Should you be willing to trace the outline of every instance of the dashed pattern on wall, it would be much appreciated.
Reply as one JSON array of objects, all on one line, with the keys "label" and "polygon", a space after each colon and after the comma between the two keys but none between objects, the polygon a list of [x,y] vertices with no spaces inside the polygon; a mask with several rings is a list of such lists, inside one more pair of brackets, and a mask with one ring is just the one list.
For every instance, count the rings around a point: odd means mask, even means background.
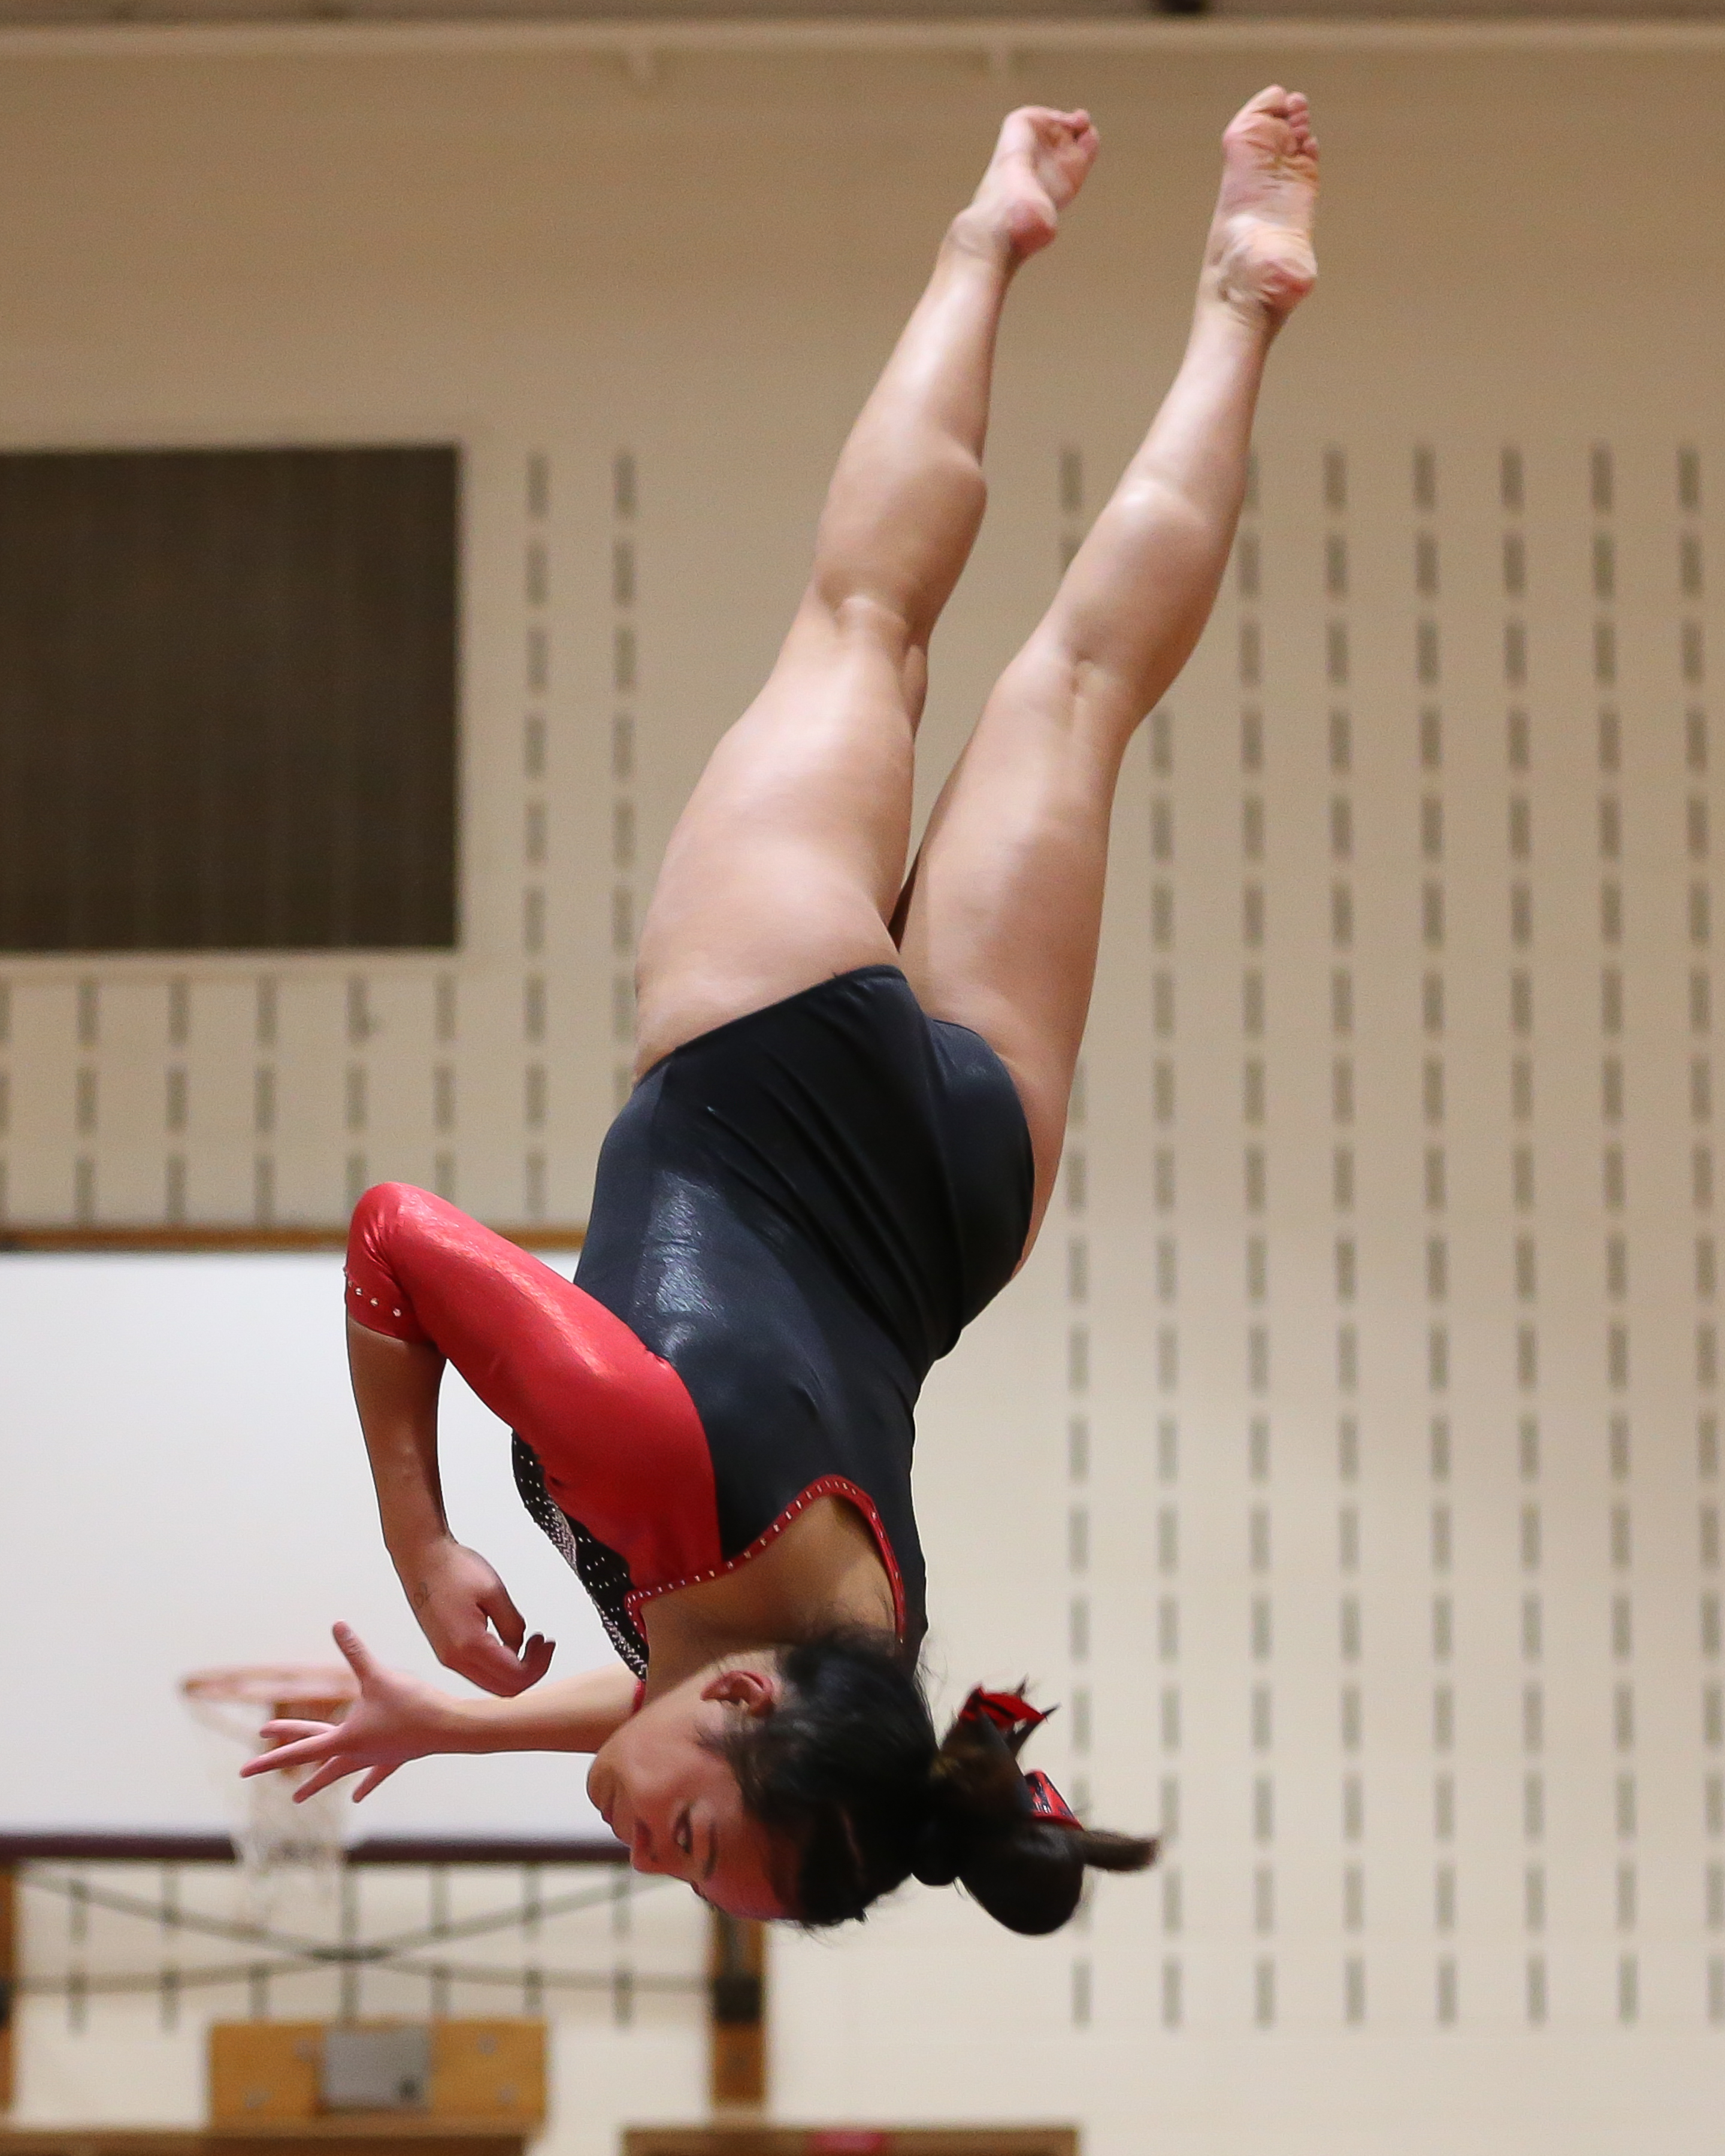
[{"label": "dashed pattern on wall", "polygon": [[[1081,1816],[1088,1811],[1091,1797],[1087,1763],[1094,1740],[1094,1698],[1089,1672],[1091,1621],[1090,1472],[1091,1322],[1087,1074],[1081,1056],[1074,1073],[1062,1167],[1066,1227],[1064,1278],[1065,1327],[1065,1464],[1069,1500],[1065,1513],[1064,1560],[1068,1585],[1069,1743],[1076,1766],[1070,1799]],[[1069,446],[1060,452],[1058,468],[1059,530],[1057,567],[1063,575],[1082,542],[1086,479],[1081,451]],[[1093,1977],[1086,1904],[1076,1920],[1080,1948],[1072,1962],[1070,2011],[1073,2025],[1085,2028],[1091,2021]]]},{"label": "dashed pattern on wall", "polygon": [[611,903],[611,1028],[614,1102],[619,1108],[632,1087],[635,1012],[634,963],[641,901],[638,875],[639,843],[636,793],[636,740],[639,659],[636,610],[638,570],[636,531],[638,475],[634,454],[620,449],[613,465],[612,603],[612,684],[614,698],[611,748],[612,816],[611,860],[614,877]]},{"label": "dashed pattern on wall", "polygon": [[526,1140],[522,1168],[522,1200],[526,1219],[539,1222],[546,1218],[547,1180],[544,1136],[549,1119],[550,1075],[546,1055],[548,1020],[547,877],[550,856],[549,804],[544,785],[547,774],[548,705],[552,690],[551,549],[548,527],[552,482],[550,459],[537,451],[527,459],[527,527],[524,563],[526,610],[526,685],[529,702],[522,819],[521,923],[523,1032],[526,1053],[522,1077],[521,1121]]},{"label": "dashed pattern on wall", "polygon": [[1335,1382],[1338,1400],[1335,1461],[1337,1482],[1335,1549],[1337,1578],[1336,1641],[1341,1669],[1336,1713],[1343,1767],[1337,1795],[1344,1856],[1338,1883],[1343,1936],[1342,2009],[1344,2021],[1357,2025],[1367,2014],[1366,1961],[1356,1946],[1366,1922],[1363,1785],[1358,1763],[1363,1740],[1365,1701],[1359,1666],[1362,1640],[1359,1599],[1360,1509],[1355,1496],[1359,1461],[1358,1422],[1350,1406],[1358,1383],[1359,1341],[1353,1314],[1358,1295],[1358,1247],[1354,1228],[1356,1066],[1353,1050],[1356,983],[1351,962],[1355,935],[1353,721],[1345,696],[1350,659],[1350,570],[1347,461],[1342,451],[1331,446],[1322,459],[1326,706],[1322,747],[1330,786],[1322,818],[1329,864],[1327,1019],[1329,1036],[1327,1109],[1335,1335]]},{"label": "dashed pattern on wall", "polygon": [[[1237,573],[1240,606],[1238,635],[1240,878],[1238,899],[1240,1055],[1238,1092],[1245,1232],[1240,1253],[1245,1318],[1242,1342],[1249,1409],[1246,1425],[1248,1498],[1244,1522],[1250,1578],[1244,1615],[1250,1667],[1245,1710],[1251,1761],[1251,1926],[1255,1940],[1266,1943],[1275,1935],[1276,1804],[1274,1665],[1276,1629],[1272,1558],[1273,1512],[1270,1500],[1271,1424],[1262,1408],[1271,1384],[1270,1251],[1265,1222],[1269,1200],[1269,1163],[1265,1138],[1271,1073],[1266,1050],[1268,990],[1263,959],[1266,939],[1266,892],[1263,873],[1267,822],[1264,785],[1263,640],[1258,472],[1255,458],[1249,467]],[[1252,1963],[1252,2011],[1256,2025],[1270,2027],[1276,2020],[1277,1966],[1273,1953],[1260,1946]]]},{"label": "dashed pattern on wall", "polygon": [[[1171,2035],[1242,2030],[1725,2026],[1725,1702],[1722,1702],[1711,1038],[1713,1004],[1702,456],[1692,444],[1273,444],[1253,475],[1227,592],[1191,669],[1150,721],[1117,831],[1142,846],[1148,911],[1114,923],[1143,955],[1142,1010],[1094,1014],[1065,1168],[1075,1752],[1160,1799],[1164,1847],[1155,1933],[1085,1942],[1073,2019],[1102,2026],[1130,2012]],[[1093,1448],[1111,1502],[1132,1504],[1142,1578],[1079,1576]],[[1135,1337],[1093,1340],[1086,1284],[1147,1241]],[[1143,1132],[1140,1168],[1098,1149],[1099,1111]]]}]

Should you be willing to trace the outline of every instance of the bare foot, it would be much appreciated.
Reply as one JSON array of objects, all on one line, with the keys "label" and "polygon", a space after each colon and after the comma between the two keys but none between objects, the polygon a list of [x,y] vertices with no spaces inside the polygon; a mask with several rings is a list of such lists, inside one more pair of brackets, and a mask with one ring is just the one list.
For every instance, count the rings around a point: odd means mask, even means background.
[{"label": "bare foot", "polygon": [[1205,261],[1222,299],[1278,328],[1317,280],[1317,264],[1311,239],[1318,185],[1318,146],[1311,131],[1308,103],[1304,95],[1271,86],[1250,100],[1230,123],[1223,137],[1224,171]]},{"label": "bare foot", "polygon": [[960,215],[955,230],[993,245],[1004,244],[1014,264],[1045,246],[1055,238],[1060,213],[1078,192],[1096,156],[1100,140],[1087,113],[1029,106],[1013,110],[1004,122],[993,155],[969,208]]}]

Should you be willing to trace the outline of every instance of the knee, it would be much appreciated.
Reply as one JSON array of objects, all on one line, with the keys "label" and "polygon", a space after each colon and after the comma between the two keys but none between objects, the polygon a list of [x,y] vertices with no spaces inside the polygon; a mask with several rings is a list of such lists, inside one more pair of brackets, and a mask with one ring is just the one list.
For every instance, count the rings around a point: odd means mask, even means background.
[{"label": "knee", "polygon": [[831,632],[842,649],[883,657],[894,667],[901,667],[916,637],[911,608],[886,584],[842,571],[819,576],[814,591]]}]

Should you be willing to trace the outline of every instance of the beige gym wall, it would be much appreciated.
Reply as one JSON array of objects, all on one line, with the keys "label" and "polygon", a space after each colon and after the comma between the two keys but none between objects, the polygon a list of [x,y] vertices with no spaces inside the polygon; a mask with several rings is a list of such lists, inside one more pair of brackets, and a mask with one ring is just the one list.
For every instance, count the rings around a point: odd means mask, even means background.
[{"label": "beige gym wall", "polygon": [[[927,742],[937,769],[1127,450],[1176,357],[1223,124],[1245,95],[1277,75],[1312,93],[1327,154],[1322,285],[1275,357],[1247,568],[1124,788],[1111,918],[1069,1183],[1034,1265],[930,1386],[921,1478],[942,1683],[1032,1674],[1067,1704],[1040,1753],[1109,1821],[1172,1828],[1165,1879],[1104,1884],[1084,1928],[1040,1945],[1010,1942],[952,1897],[912,1896],[846,1941],[775,1946],[775,2106],[787,2118],[1076,2118],[1091,2153],[1699,2151],[1716,2139],[1725,1988],[1707,1209],[1711,1193],[1705,563],[1717,453],[1723,47],[1708,36],[1245,35],[1196,27],[990,67],[978,52],[679,53],[636,70],[536,38],[0,41],[0,434],[13,445],[458,438],[468,470],[464,948],[450,961],[7,962],[12,1219],[160,1219],[174,1155],[196,1219],[336,1219],[356,1177],[438,1178],[491,1218],[578,1219],[621,1061],[628,917],[704,752],[759,680],[797,590],[827,465],[1007,103],[1088,101],[1105,159],[1055,252],[1024,275],[1001,356],[989,524],[938,648]],[[680,2065],[630,2076],[591,2031],[567,2056],[555,2148],[598,2156],[618,2120],[692,2105],[700,2033],[691,2015]],[[193,2100],[191,2029],[126,2054],[151,2116]],[[76,2109],[79,2043],[41,2016],[44,2108]],[[253,1127],[259,1060],[280,1066],[280,1127]],[[164,1129],[163,1071],[190,1070],[191,1127]],[[343,1114],[349,1068],[367,1073],[366,1128]],[[453,1126],[435,1127],[437,1066],[455,1071]],[[259,1029],[260,973],[277,981],[275,1037]]]}]

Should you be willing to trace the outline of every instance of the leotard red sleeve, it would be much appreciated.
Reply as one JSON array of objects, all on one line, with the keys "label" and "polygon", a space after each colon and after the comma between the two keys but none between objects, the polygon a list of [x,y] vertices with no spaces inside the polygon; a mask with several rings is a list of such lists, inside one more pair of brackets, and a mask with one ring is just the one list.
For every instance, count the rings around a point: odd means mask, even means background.
[{"label": "leotard red sleeve", "polygon": [[478,1395],[538,1456],[552,1501],[628,1560],[636,1590],[684,1581],[722,1563],[711,1457],[699,1416],[679,1374],[596,1300],[527,1253],[424,1189],[387,1183],[367,1192],[352,1216],[348,1246],[346,1307],[356,1324],[398,1340],[434,1345]]}]

